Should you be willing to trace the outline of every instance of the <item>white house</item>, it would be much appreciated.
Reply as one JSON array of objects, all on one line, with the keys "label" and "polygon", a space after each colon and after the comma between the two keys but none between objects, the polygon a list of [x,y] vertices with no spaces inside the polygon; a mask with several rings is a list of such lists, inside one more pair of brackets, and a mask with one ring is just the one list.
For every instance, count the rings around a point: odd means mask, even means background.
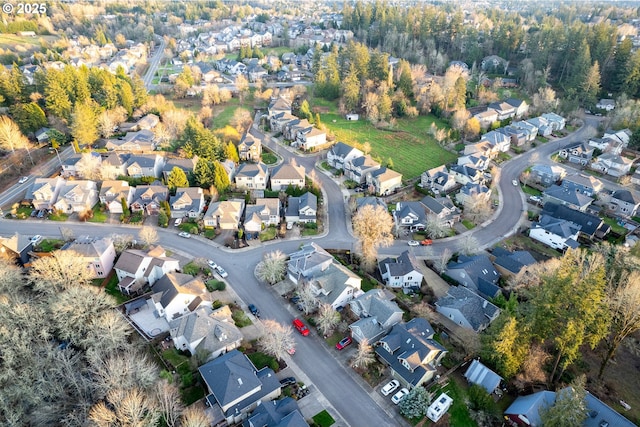
[{"label": "white house", "polygon": [[159,278],[163,277],[166,273],[178,270],[180,268],[178,259],[167,257],[164,248],[157,246],[150,249],[146,252],[139,250],[132,249],[124,251],[120,256],[114,267],[117,276],[119,281],[118,286],[121,292],[125,294],[133,294],[148,284],[153,285]]},{"label": "white house", "polygon": [[561,219],[557,219],[547,215],[541,215],[539,221],[532,223],[529,233],[530,237],[553,248],[563,250],[570,247],[576,249],[579,245],[577,241],[580,230],[580,226],[572,222]]},{"label": "white house", "polygon": [[193,311],[202,304],[211,305],[210,299],[205,286],[201,279],[192,276],[188,274],[173,272],[169,272],[153,284],[151,299],[154,304],[157,315],[163,317],[169,322]]},{"label": "white house", "polygon": [[404,251],[398,258],[387,258],[379,262],[378,265],[382,278],[387,286],[394,288],[411,289],[419,289],[421,285],[423,277],[415,257],[407,251]]}]

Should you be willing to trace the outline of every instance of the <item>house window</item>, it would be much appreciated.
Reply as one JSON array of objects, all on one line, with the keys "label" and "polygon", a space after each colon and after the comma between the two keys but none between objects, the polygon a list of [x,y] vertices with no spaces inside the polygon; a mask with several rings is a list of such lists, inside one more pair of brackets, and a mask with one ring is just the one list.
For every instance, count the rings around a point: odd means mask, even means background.
[{"label": "house window", "polygon": [[413,279],[412,276],[410,276],[406,278],[408,279],[406,280],[412,280]]}]

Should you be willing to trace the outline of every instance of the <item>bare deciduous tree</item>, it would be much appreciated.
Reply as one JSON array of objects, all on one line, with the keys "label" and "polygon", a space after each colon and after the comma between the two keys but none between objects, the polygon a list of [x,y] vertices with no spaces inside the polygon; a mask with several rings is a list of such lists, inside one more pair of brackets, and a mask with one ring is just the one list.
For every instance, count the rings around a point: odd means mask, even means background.
[{"label": "bare deciduous tree", "polygon": [[52,253],[51,256],[43,257],[33,262],[29,276],[37,290],[47,293],[59,292],[63,290],[78,286],[87,285],[91,282],[93,272],[88,267],[84,258],[74,251],[70,250],[57,250]]},{"label": "bare deciduous tree", "polygon": [[432,239],[436,239],[444,237],[448,235],[450,229],[444,221],[435,214],[428,214],[426,219],[425,228],[426,233],[428,237]]},{"label": "bare deciduous tree", "polygon": [[470,235],[466,235],[460,240],[459,247],[459,251],[463,254],[469,256],[475,254],[479,251],[480,247],[478,240],[474,236]]},{"label": "bare deciduous tree", "polygon": [[163,420],[168,427],[173,427],[179,425],[180,418],[184,408],[180,400],[180,394],[178,388],[174,385],[165,380],[161,380],[156,387],[156,397]]},{"label": "bare deciduous tree", "polygon": [[104,398],[110,390],[117,389],[131,389],[136,388],[147,390],[158,380],[158,369],[155,363],[149,358],[147,354],[130,349],[123,352],[115,352],[106,355],[94,353],[88,354],[93,383],[94,391],[98,399]]},{"label": "bare deciduous tree", "polygon": [[116,127],[121,123],[125,121],[127,116],[127,112],[121,105],[113,109],[103,111],[98,117],[98,130],[100,134],[103,138],[110,138],[113,134]]},{"label": "bare deciduous tree", "polygon": [[207,417],[203,410],[199,408],[195,405],[191,405],[183,411],[182,416],[180,422],[180,427],[210,427],[210,422]]},{"label": "bare deciduous tree", "polygon": [[106,397],[106,400],[98,403],[91,408],[89,415],[89,419],[95,423],[98,427],[153,427],[157,425],[161,415],[153,399],[142,390],[136,388],[128,390],[116,389],[110,390]]},{"label": "bare deciduous tree", "polygon": [[447,248],[445,248],[442,253],[441,256],[434,261],[434,268],[437,272],[441,274],[447,269],[447,265],[449,262],[452,256],[451,250]]},{"label": "bare deciduous tree", "polygon": [[359,342],[358,350],[351,361],[351,366],[355,368],[362,369],[366,368],[374,362],[375,358],[372,347],[366,338]]},{"label": "bare deciduous tree", "polygon": [[258,342],[264,352],[273,356],[278,359],[282,359],[288,351],[295,348],[295,341],[293,337],[293,331],[291,326],[285,326],[274,320],[268,319],[263,322],[265,332],[263,336],[259,338]]},{"label": "bare deciduous tree", "polygon": [[252,123],[253,119],[250,112],[243,108],[236,109],[232,118],[230,122],[231,126],[235,128],[240,134],[244,134],[248,130]]},{"label": "bare deciduous tree", "polygon": [[256,276],[261,280],[270,284],[274,284],[277,283],[283,279],[286,269],[286,256],[279,250],[269,252],[264,254],[263,259],[256,267]]},{"label": "bare deciduous tree", "polygon": [[551,356],[539,345],[532,345],[526,358],[525,358],[520,371],[516,377],[516,381],[520,383],[521,387],[525,386],[532,383],[546,383],[547,377],[544,367]]},{"label": "bare deciduous tree", "polygon": [[301,306],[305,314],[308,314],[315,310],[318,305],[318,301],[311,285],[307,283],[303,283],[298,286],[298,289],[296,293],[300,299],[299,303]]},{"label": "bare deciduous tree", "polygon": [[4,116],[0,116],[0,147],[6,150],[11,150],[14,154],[16,149],[21,149],[28,148],[30,143],[28,139],[24,136],[16,123],[10,117],[2,115]]},{"label": "bare deciduous tree", "polygon": [[354,235],[358,239],[362,253],[362,265],[365,270],[372,271],[375,266],[376,262],[378,248],[388,246],[393,243],[393,220],[388,212],[381,206],[366,205],[357,211],[352,220]]},{"label": "bare deciduous tree", "polygon": [[318,328],[323,335],[326,336],[330,335],[335,328],[340,322],[341,318],[340,313],[334,309],[331,305],[326,303],[320,305],[317,320],[316,320]]},{"label": "bare deciduous tree", "polygon": [[153,245],[158,242],[159,238],[157,231],[154,227],[147,226],[143,226],[140,230],[138,234],[139,239],[142,244],[146,247]]},{"label": "bare deciduous tree", "polygon": [[134,240],[134,236],[129,234],[117,234],[113,233],[110,237],[112,239],[114,247],[117,253],[120,253],[129,248],[132,244]]},{"label": "bare deciduous tree", "polygon": [[492,212],[490,196],[486,193],[477,193],[471,195],[464,200],[464,216],[471,221],[477,224],[484,222],[490,217]]},{"label": "bare deciduous tree", "polygon": [[101,165],[101,160],[100,156],[96,156],[91,153],[82,153],[80,160],[76,164],[76,170],[79,177],[83,179],[92,180],[102,180]]},{"label": "bare deciduous tree", "polygon": [[20,290],[24,284],[22,276],[22,270],[10,259],[4,258],[0,258],[0,294],[7,293],[12,294]]},{"label": "bare deciduous tree", "polygon": [[235,86],[238,92],[239,97],[241,104],[243,101],[245,96],[248,91],[249,87],[249,83],[247,79],[244,75],[240,74],[241,75],[236,76],[235,82]]}]

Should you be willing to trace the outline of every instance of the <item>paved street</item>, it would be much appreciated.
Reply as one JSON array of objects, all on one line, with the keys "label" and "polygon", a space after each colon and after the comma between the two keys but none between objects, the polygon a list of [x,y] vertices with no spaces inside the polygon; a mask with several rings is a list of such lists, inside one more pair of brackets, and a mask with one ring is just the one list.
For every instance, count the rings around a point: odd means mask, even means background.
[{"label": "paved street", "polygon": [[[293,361],[327,400],[330,412],[339,414],[345,419],[337,425],[368,426],[397,426],[405,421],[391,411],[385,411],[386,401],[380,406],[378,393],[354,377],[352,372],[337,360],[321,339],[312,333],[309,337],[296,336],[297,349]],[[246,303],[254,303],[259,306],[263,319],[270,318],[288,325],[296,314],[287,302],[265,285],[258,283],[253,272],[263,253],[278,249],[285,253],[290,253],[296,250],[302,242],[293,240],[280,240],[256,247],[235,251],[220,247],[208,240],[197,237],[186,239],[180,238],[174,229],[159,229],[160,244],[188,257],[202,256],[213,259],[224,267],[229,274],[228,280],[239,297]],[[582,139],[595,130],[594,124],[590,123],[568,137],[544,144],[503,164],[499,183],[500,195],[500,205],[490,222],[469,232],[485,247],[490,246],[515,232],[526,209],[525,201],[520,188],[512,185],[510,181],[529,165],[534,155],[544,159],[563,146]],[[326,233],[313,239],[323,247],[339,249],[352,249],[353,241],[347,225],[345,202],[342,191],[334,179],[315,169],[315,175],[323,190],[330,221],[325,225]],[[7,236],[17,232],[27,235],[39,234],[48,237],[60,237],[60,227],[71,228],[76,235],[87,234],[106,236],[114,233],[137,235],[138,227],[119,225],[68,223],[57,223],[44,220],[33,220],[20,221],[0,219],[0,234]],[[305,167],[307,174],[314,170],[321,155],[299,156],[270,140],[264,144],[286,160],[295,157],[298,164]],[[439,255],[446,247],[455,252],[461,235],[437,241],[428,249],[421,247],[413,248],[416,255],[424,257],[428,250],[435,256]],[[391,247],[382,249],[382,254],[398,254],[407,248],[405,241],[398,241]],[[28,184],[13,187],[0,198],[0,202],[26,190]]]}]

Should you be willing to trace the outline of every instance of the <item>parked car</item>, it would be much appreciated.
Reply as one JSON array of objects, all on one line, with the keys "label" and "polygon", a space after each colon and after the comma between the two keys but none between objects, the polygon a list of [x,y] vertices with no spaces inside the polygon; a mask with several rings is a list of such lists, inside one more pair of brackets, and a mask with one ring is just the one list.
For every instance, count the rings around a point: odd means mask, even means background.
[{"label": "parked car", "polygon": [[185,238],[190,238],[191,236],[191,234],[187,232],[182,232],[178,233],[179,236]]},{"label": "parked car", "polygon": [[517,180],[512,180],[512,183],[514,186],[518,186],[519,185]]},{"label": "parked car", "polygon": [[39,211],[36,209],[35,209],[31,211],[30,216],[31,217],[36,217]]},{"label": "parked car", "polygon": [[37,214],[37,218],[44,218],[46,214],[46,210],[45,209],[41,209]]},{"label": "parked car", "polygon": [[394,395],[391,399],[393,403],[397,405],[398,404],[409,394],[409,390],[405,388],[403,388],[395,394]]},{"label": "parked car", "polygon": [[394,379],[389,382],[384,386],[382,387],[381,392],[383,395],[387,396],[397,389],[400,386],[399,381]]},{"label": "parked car", "polygon": [[208,260],[208,264],[211,269],[215,269],[217,268],[217,264],[212,260]]},{"label": "parked car", "polygon": [[280,382],[281,386],[284,387],[298,383],[297,382],[295,378],[296,377],[287,377],[280,380]]},{"label": "parked car", "polygon": [[543,200],[538,196],[533,195],[533,196],[530,197],[530,200],[535,203],[539,203]]},{"label": "parked car", "polygon": [[414,246],[419,246],[419,242],[414,240],[410,240],[409,242],[408,240],[408,245],[413,247]]},{"label": "parked car", "polygon": [[341,350],[352,343],[352,341],[351,337],[345,337],[339,341],[336,345],[336,349],[339,350]]},{"label": "parked car", "polygon": [[42,240],[42,236],[40,235],[34,235],[30,240],[33,245],[35,245],[41,241]]},{"label": "parked car", "polygon": [[300,334],[304,336],[308,336],[309,334],[309,330],[307,327],[300,319],[296,318],[297,319],[294,319],[292,323],[296,330],[297,329],[300,333]]},{"label": "parked car", "polygon": [[298,296],[294,296],[290,298],[289,297],[289,301],[294,304],[296,304],[300,302],[300,297]]},{"label": "parked car", "polygon": [[182,218],[177,218],[174,222],[174,226],[177,226],[175,227],[179,226],[182,222]]},{"label": "parked car", "polygon": [[21,184],[25,183],[29,178],[28,176],[24,176],[19,179],[18,183]]},{"label": "parked car", "polygon": [[217,265],[216,265],[215,269],[219,275],[223,278],[225,278],[229,275],[228,274],[221,266]]},{"label": "parked car", "polygon": [[431,239],[425,239],[420,242],[421,247],[422,246],[428,246],[433,244],[431,243],[433,243]]},{"label": "parked car", "polygon": [[257,307],[253,304],[249,304],[248,307],[249,310],[254,316],[259,317],[259,311]]}]

